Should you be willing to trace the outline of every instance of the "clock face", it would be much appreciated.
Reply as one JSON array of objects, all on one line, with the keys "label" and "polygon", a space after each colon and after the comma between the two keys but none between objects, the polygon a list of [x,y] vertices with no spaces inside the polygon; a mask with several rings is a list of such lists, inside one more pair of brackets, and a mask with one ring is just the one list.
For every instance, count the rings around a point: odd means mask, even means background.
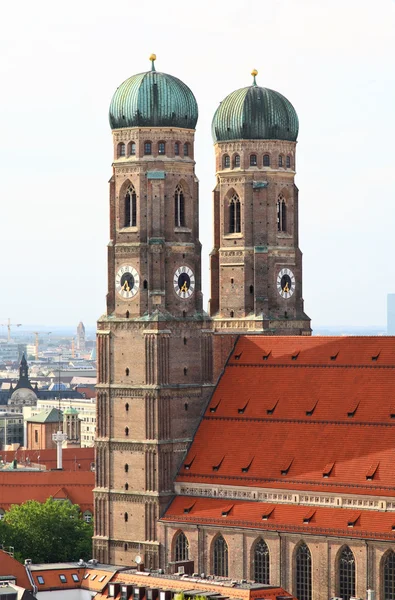
[{"label": "clock face", "polygon": [[194,291],[195,287],[195,277],[193,271],[189,267],[185,266],[181,266],[175,271],[173,279],[174,290],[179,297],[183,299],[187,299],[191,297]]},{"label": "clock face", "polygon": [[129,265],[125,265],[120,267],[116,275],[115,280],[115,284],[116,290],[121,297],[125,299],[129,299],[134,297],[137,293],[139,289],[140,280],[137,272],[135,268]]},{"label": "clock face", "polygon": [[278,292],[282,297],[286,299],[290,298],[293,294],[295,290],[295,277],[292,271],[287,268],[282,268],[278,274],[277,279],[277,288]]}]

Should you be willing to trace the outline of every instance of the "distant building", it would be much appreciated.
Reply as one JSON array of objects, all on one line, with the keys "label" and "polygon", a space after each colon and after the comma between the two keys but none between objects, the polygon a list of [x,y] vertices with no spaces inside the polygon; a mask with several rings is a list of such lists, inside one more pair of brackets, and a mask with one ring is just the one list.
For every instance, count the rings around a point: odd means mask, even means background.
[{"label": "distant building", "polygon": [[390,335],[395,335],[395,294],[387,294],[387,334]]},{"label": "distant building", "polygon": [[85,352],[85,329],[84,325],[81,321],[78,325],[77,330],[77,350],[82,353]]},{"label": "distant building", "polygon": [[15,342],[11,341],[12,342],[0,342],[0,363],[7,363],[16,362],[20,359],[21,353],[21,348],[23,352],[23,347],[19,344]]},{"label": "distant building", "polygon": [[3,450],[4,448],[13,444],[18,444],[23,445],[23,415],[19,413],[10,412],[0,412],[0,450]]}]

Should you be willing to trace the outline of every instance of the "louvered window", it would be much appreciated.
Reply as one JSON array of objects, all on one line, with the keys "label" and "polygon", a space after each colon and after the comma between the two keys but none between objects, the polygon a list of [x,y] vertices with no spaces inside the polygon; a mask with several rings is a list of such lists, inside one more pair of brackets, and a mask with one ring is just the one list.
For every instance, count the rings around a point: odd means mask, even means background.
[{"label": "louvered window", "polygon": [[241,233],[241,217],[240,200],[237,194],[235,194],[230,198],[229,209],[229,233]]},{"label": "louvered window", "polygon": [[183,190],[181,186],[177,185],[175,192],[174,200],[175,212],[175,227],[185,227],[185,203]]},{"label": "louvered window", "polygon": [[281,232],[286,232],[287,228],[287,213],[286,215],[287,208],[285,199],[282,194],[280,194],[277,200],[277,223],[278,231]]}]

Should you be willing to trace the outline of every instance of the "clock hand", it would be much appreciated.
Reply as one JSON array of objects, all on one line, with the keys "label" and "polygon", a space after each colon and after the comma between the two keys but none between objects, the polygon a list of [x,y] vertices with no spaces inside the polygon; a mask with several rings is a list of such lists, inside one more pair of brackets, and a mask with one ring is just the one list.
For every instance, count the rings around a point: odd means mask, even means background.
[{"label": "clock hand", "polygon": [[289,292],[289,288],[288,283],[287,281],[286,284],[283,289],[284,292]]},{"label": "clock hand", "polygon": [[127,280],[126,280],[123,286],[123,289],[128,292],[130,292],[130,288]]},{"label": "clock hand", "polygon": [[186,282],[184,282],[184,283],[180,289],[180,291],[185,292],[189,291],[188,290]]}]

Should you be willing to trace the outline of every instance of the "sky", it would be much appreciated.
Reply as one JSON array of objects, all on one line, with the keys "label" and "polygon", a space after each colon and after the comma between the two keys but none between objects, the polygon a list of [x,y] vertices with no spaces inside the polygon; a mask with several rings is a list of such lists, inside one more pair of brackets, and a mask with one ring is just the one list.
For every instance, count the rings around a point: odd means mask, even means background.
[{"label": "sky", "polygon": [[23,0],[2,5],[0,40],[0,323],[7,319],[23,324],[92,325],[105,309],[108,230],[108,181],[111,175],[112,141],[108,118],[109,102],[118,85],[133,74],[149,70],[149,54],[157,53],[156,69],[177,76],[193,90],[199,106],[195,151],[196,172],[200,182],[200,214],[205,304],[209,297],[208,256],[212,246],[212,190],[215,184],[215,167],[210,121],[220,101],[232,91],[251,84],[251,69],[258,69],[257,84],[279,91],[293,103],[301,122],[297,151],[297,183],[299,190],[300,246],[304,256],[303,295],[312,326],[383,325],[386,321],[386,294],[395,292],[395,169],[394,152],[395,130],[395,2],[391,0],[229,0],[225,2],[137,1],[70,0],[61,3],[47,0]]}]

